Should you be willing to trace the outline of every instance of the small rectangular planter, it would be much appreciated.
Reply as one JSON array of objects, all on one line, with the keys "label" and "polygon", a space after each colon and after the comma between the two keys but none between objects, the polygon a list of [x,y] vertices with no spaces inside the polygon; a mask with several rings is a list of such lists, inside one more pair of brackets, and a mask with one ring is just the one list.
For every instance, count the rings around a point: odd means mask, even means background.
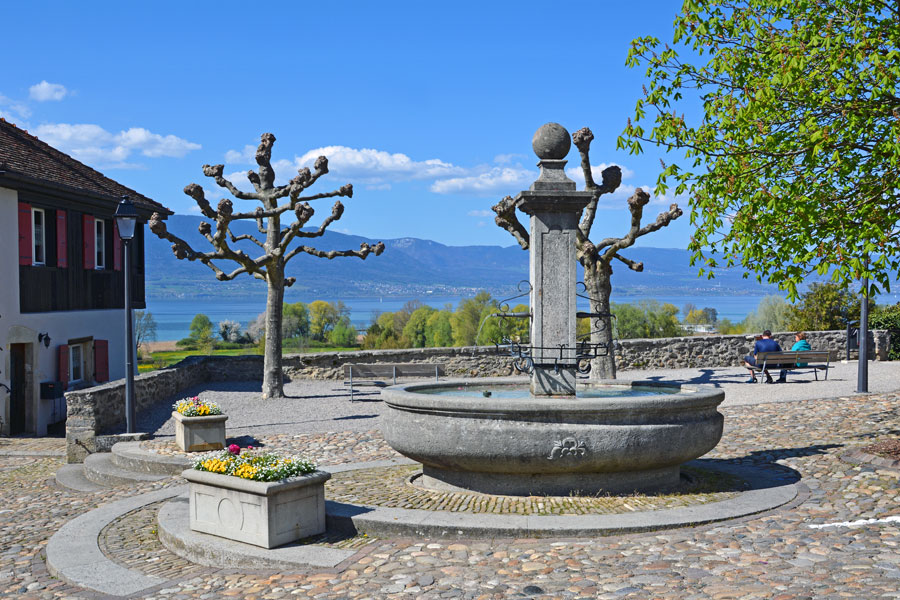
[{"label": "small rectangular planter", "polygon": [[324,483],[332,477],[330,473],[319,470],[309,474],[276,482],[260,482],[237,477],[189,469],[181,475],[190,482],[190,526],[192,530],[267,548],[272,548],[325,532],[325,514]]},{"label": "small rectangular planter", "polygon": [[183,415],[174,410],[172,414],[175,420],[176,444],[181,450],[187,452],[207,451],[223,449],[225,444],[225,423],[228,415],[188,416]]}]

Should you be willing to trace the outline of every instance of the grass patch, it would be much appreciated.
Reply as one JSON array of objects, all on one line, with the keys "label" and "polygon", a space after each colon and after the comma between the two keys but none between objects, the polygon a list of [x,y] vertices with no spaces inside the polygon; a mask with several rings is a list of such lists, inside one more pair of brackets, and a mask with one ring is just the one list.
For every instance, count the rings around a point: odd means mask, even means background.
[{"label": "grass patch", "polygon": [[[247,346],[249,347],[237,348],[213,349],[211,353],[199,350],[189,350],[159,351],[151,353],[150,358],[138,362],[138,369],[140,373],[153,371],[173,365],[190,356],[230,356],[261,355],[261,350],[256,346]],[[346,351],[359,350],[359,347],[332,347],[319,346],[313,347],[299,348],[295,347],[291,348],[287,347],[283,348],[283,355],[289,354]]]}]

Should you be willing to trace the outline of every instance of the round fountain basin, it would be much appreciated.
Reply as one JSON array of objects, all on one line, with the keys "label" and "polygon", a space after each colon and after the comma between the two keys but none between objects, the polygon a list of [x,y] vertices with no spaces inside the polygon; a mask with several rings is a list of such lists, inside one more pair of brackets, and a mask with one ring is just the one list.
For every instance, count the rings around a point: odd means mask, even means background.
[{"label": "round fountain basin", "polygon": [[647,492],[676,486],[680,478],[679,464],[698,458],[716,446],[722,436],[723,418],[716,408],[724,399],[724,392],[709,386],[614,380],[590,384],[591,394],[577,398],[533,397],[521,391],[528,389],[528,378],[487,378],[476,380],[451,380],[442,384],[422,383],[393,386],[382,391],[387,409],[383,429],[386,440],[396,451],[423,464],[422,484],[433,489],[474,491],[492,494],[527,495],[554,495]]}]

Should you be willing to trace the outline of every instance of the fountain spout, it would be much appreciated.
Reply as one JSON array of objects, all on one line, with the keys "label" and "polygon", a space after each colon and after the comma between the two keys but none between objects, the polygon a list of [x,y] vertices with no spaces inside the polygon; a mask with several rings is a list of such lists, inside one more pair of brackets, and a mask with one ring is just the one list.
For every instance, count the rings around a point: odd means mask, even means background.
[{"label": "fountain spout", "polygon": [[537,397],[575,397],[575,376],[577,368],[576,331],[576,230],[579,215],[591,199],[592,192],[576,190],[576,184],[565,175],[566,157],[571,146],[571,138],[567,130],[557,123],[548,123],[539,128],[533,137],[533,148],[539,159],[540,175],[527,191],[520,192],[515,199],[517,206],[530,217],[530,237],[529,254],[532,314],[531,339],[534,368],[531,374],[531,393]]}]

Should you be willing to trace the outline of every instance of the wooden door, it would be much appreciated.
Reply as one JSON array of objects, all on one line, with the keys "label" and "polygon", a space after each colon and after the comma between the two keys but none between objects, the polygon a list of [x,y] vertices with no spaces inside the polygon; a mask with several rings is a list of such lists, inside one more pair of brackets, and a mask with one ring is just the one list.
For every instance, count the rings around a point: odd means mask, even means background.
[{"label": "wooden door", "polygon": [[24,433],[26,425],[27,382],[25,365],[26,361],[25,356],[26,344],[10,344],[10,371],[11,386],[10,409],[10,434],[14,435]]}]

